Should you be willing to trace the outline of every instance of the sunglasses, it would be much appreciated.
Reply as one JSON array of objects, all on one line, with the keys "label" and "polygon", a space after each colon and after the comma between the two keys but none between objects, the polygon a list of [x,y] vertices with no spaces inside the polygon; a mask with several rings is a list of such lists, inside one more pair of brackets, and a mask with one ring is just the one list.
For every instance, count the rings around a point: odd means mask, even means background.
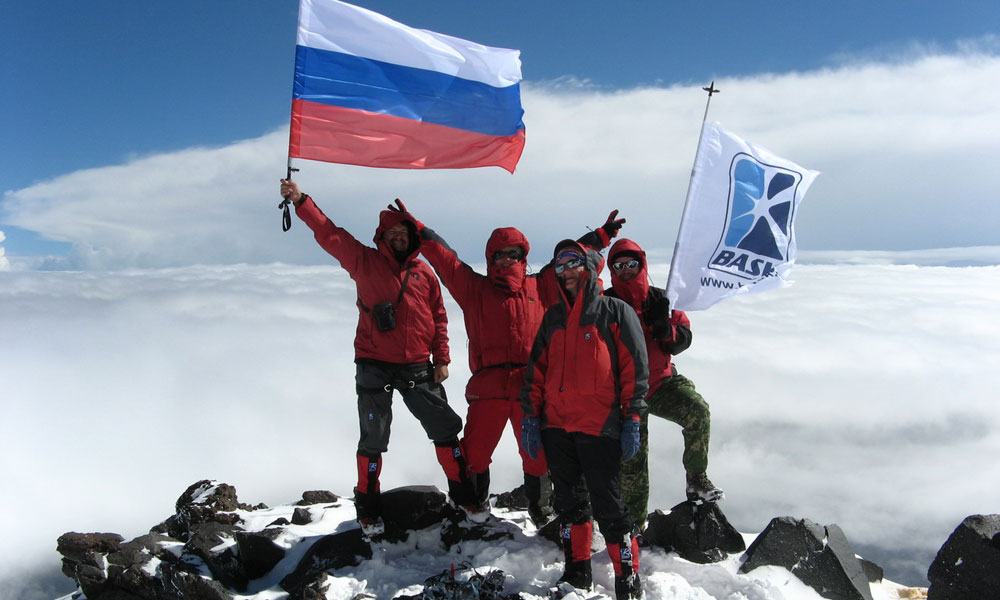
[{"label": "sunglasses", "polygon": [[611,265],[614,270],[619,272],[625,269],[636,269],[639,265],[639,261],[635,259],[630,260],[621,262],[616,262]]},{"label": "sunglasses", "polygon": [[581,258],[575,258],[577,259],[572,259],[565,263],[559,263],[554,266],[554,270],[556,274],[561,274],[567,269],[574,269],[583,265],[585,261]]},{"label": "sunglasses", "polygon": [[498,261],[509,258],[516,261],[520,261],[523,257],[522,250],[513,250],[505,251],[501,250],[497,251],[493,254],[493,261]]}]

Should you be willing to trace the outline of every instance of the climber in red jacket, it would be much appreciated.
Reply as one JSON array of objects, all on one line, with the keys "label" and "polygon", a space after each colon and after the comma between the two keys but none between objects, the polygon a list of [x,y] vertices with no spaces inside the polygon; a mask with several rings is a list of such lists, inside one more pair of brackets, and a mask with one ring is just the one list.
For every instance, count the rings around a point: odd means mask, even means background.
[{"label": "climber in red jacket", "polygon": [[646,408],[644,398],[647,391],[648,359],[641,324],[634,310],[621,300],[602,296],[597,275],[600,255],[569,239],[556,245],[554,271],[560,280],[560,301],[547,310],[533,344],[520,397],[523,409],[522,436],[524,449],[533,456],[544,447],[554,487],[555,507],[561,521],[565,571],[559,582],[587,590],[592,586],[591,547],[594,518],[599,523],[615,573],[615,587],[618,600],[640,598],[638,543],[632,532],[632,521],[622,501],[619,483],[622,460],[630,460],[640,448],[640,419]]},{"label": "climber in red jacket", "polygon": [[408,409],[419,421],[436,448],[437,457],[447,477],[450,497],[473,521],[484,520],[489,514],[478,507],[458,436],[462,429],[462,418],[448,405],[443,382],[448,376],[449,353],[446,316],[439,283],[429,266],[417,258],[420,246],[416,222],[408,213],[389,210],[382,211],[374,239],[376,248],[366,247],[345,230],[335,225],[292,180],[281,180],[281,195],[292,200],[297,215],[312,229],[319,245],[337,259],[356,284],[359,317],[355,339],[356,382],[361,433],[357,451],[358,483],[355,489],[355,503],[359,522],[366,534],[375,535],[385,531],[381,516],[379,476],[382,468],[382,453],[387,452],[392,418],[391,404],[393,388],[400,392]]},{"label": "climber in red jacket", "polygon": [[[421,253],[428,260],[463,311],[469,342],[469,364],[472,375],[466,387],[468,405],[463,442],[479,505],[487,509],[492,456],[509,422],[519,443],[529,515],[536,526],[541,527],[549,520],[551,513],[551,488],[544,453],[532,458],[520,446],[521,407],[518,398],[530,349],[545,309],[558,300],[558,285],[550,267],[543,267],[538,274],[527,274],[528,240],[517,228],[509,227],[494,229],[486,245],[487,274],[482,275],[460,260],[455,251],[431,228],[420,225]],[[600,228],[581,237],[580,241],[587,246],[602,250],[617,234],[626,219],[618,219],[615,210]],[[400,211],[406,208],[397,201]]]}]

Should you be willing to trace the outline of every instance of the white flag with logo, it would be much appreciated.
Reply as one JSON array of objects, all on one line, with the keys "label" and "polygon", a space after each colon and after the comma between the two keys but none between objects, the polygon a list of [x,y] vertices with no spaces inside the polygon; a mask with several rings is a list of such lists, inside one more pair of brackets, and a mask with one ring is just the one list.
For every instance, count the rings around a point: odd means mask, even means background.
[{"label": "white flag with logo", "polygon": [[718,123],[705,123],[703,130],[666,288],[671,307],[678,310],[703,310],[724,299],[740,293],[763,291],[787,285],[786,278],[796,258],[794,220],[801,200],[818,173],[779,157],[764,148],[743,140],[722,128]]}]

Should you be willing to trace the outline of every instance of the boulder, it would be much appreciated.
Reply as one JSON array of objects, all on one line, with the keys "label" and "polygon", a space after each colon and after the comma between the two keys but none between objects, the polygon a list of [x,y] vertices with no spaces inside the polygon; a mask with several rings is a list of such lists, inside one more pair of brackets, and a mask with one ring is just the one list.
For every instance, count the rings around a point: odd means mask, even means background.
[{"label": "boulder", "polygon": [[995,598],[1000,597],[1000,514],[969,516],[955,529],[941,548],[928,570],[929,587],[928,600],[965,600]]},{"label": "boulder", "polygon": [[246,590],[247,578],[242,565],[235,539],[236,529],[233,525],[215,522],[206,522],[192,526],[183,552],[196,556],[202,560],[216,580],[225,586],[242,592]]},{"label": "boulder", "polygon": [[292,525],[307,525],[312,522],[313,518],[308,508],[298,507],[294,509],[291,521]]},{"label": "boulder", "polygon": [[370,544],[363,539],[360,528],[336,534],[323,536],[310,547],[298,564],[295,570],[280,581],[280,586],[289,593],[289,600],[301,600],[304,596],[305,590],[318,580],[324,578],[327,570],[337,569],[347,566],[356,566],[363,560],[372,559],[372,550]]},{"label": "boulder", "polygon": [[879,583],[883,581],[884,575],[884,570],[878,565],[864,558],[859,558],[866,578],[871,583]]},{"label": "boulder", "polygon": [[235,537],[244,573],[249,581],[263,576],[273,569],[285,556],[285,549],[277,545],[274,540],[281,535],[283,530],[279,527],[269,527],[261,531],[255,532],[236,531]]},{"label": "boulder", "polygon": [[445,548],[450,548],[467,541],[480,541],[497,542],[503,540],[509,540],[514,538],[514,532],[519,530],[515,525],[496,519],[491,519],[484,523],[472,523],[466,520],[464,513],[457,510],[445,521],[441,533],[441,541]]},{"label": "boulder", "polygon": [[746,548],[742,535],[730,524],[717,503],[696,504],[685,500],[667,512],[657,510],[648,516],[648,523],[643,535],[648,543],[676,553],[686,560],[702,564],[718,562],[726,558],[729,553],[743,552]]},{"label": "boulder", "polygon": [[240,510],[250,510],[267,507],[261,504],[256,507],[243,504],[238,501],[235,488],[230,485],[209,480],[201,480],[188,487],[175,503],[176,513],[150,531],[157,533],[164,533],[183,541],[187,541],[186,535],[192,526],[210,521],[233,526],[240,521],[240,516],[233,511]]},{"label": "boulder", "polygon": [[772,520],[745,552],[739,572],[747,573],[761,566],[777,566],[786,568],[800,580],[823,597],[832,600],[872,600],[870,587],[860,561],[852,550],[844,533],[837,525],[823,526],[808,520],[789,517],[779,517]]},{"label": "boulder", "polygon": [[445,493],[433,486],[406,486],[382,492],[381,497],[382,517],[386,527],[385,540],[395,542],[406,540],[409,531],[422,529],[439,524],[446,519],[454,516],[456,509],[449,505]]},{"label": "boulder", "polygon": [[503,508],[511,510],[527,510],[528,506],[528,500],[524,485],[523,484],[510,491],[500,493],[495,496],[495,506],[498,508]]},{"label": "boulder", "polygon": [[78,567],[90,567],[103,568],[104,564],[102,556],[115,551],[119,548],[124,539],[121,535],[114,533],[85,533],[69,532],[60,536],[57,540],[57,551],[63,556],[62,563],[62,572],[70,577],[74,577]]},{"label": "boulder", "polygon": [[296,503],[300,506],[303,506],[317,504],[334,504],[340,501],[340,497],[329,491],[324,490],[304,491],[301,500]]},{"label": "boulder", "polygon": [[107,554],[118,550],[125,539],[117,533],[86,533],[68,532],[57,538],[57,550],[62,556],[62,572],[75,581],[87,597],[96,597],[108,589],[107,575],[105,570],[107,566]]}]

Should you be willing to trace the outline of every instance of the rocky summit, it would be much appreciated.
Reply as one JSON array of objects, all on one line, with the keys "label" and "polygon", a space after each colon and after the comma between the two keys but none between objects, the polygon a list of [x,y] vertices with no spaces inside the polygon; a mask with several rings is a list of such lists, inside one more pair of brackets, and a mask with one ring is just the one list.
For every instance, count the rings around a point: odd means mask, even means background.
[{"label": "rocky summit", "polygon": [[[353,502],[328,491],[306,491],[296,503],[273,508],[240,502],[233,486],[205,479],[190,486],[176,501],[176,512],[145,534],[129,541],[114,533],[66,533],[57,540],[63,571],[79,588],[64,600],[360,600],[374,598],[464,598],[490,600],[546,599],[563,566],[556,521],[536,530],[527,515],[523,495],[517,489],[492,497],[492,516],[486,523],[470,524],[435,486],[410,486],[382,492],[384,535],[366,540],[356,522]],[[881,579],[881,568],[856,556],[840,527],[787,517],[776,518],[747,546],[717,505],[682,502],[668,511],[654,510],[642,538],[641,569],[647,600],[688,597],[677,590],[690,589],[690,597],[815,598],[866,600],[928,597],[926,588],[907,588]],[[931,598],[969,598],[962,590],[975,589],[976,572],[996,573],[997,515],[966,522],[941,551],[949,562],[953,555],[967,557],[960,568],[932,568]],[[613,597],[612,577],[599,534],[594,539],[595,598]]]}]

